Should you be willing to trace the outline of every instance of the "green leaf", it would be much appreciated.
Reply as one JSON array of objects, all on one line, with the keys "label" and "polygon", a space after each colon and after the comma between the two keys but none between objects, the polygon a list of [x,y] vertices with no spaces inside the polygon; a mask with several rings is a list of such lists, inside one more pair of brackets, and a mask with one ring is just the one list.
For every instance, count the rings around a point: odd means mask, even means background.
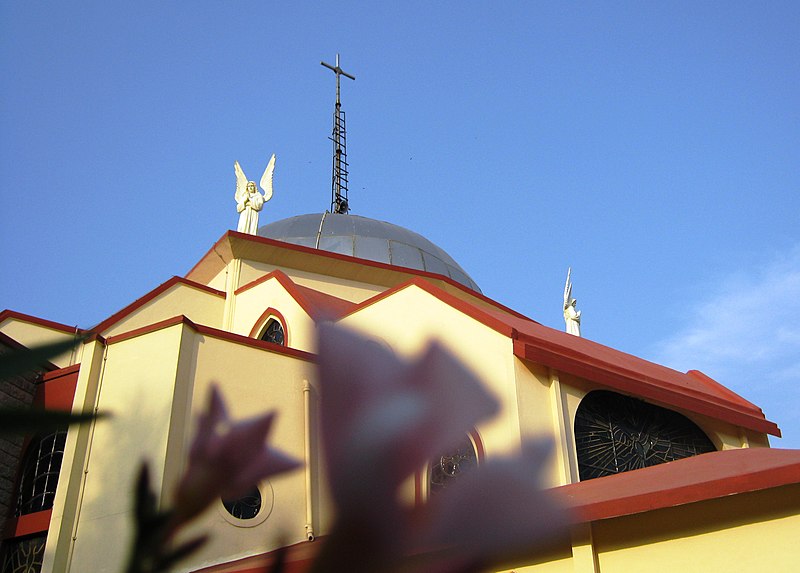
[{"label": "green leaf", "polygon": [[65,411],[46,410],[39,408],[1,408],[0,413],[0,434],[26,434],[58,429],[73,424],[83,423],[104,417],[104,413],[96,415],[90,412],[75,414]]},{"label": "green leaf", "polygon": [[72,349],[82,342],[85,337],[77,336],[69,340],[45,345],[30,349],[26,348],[12,350],[0,356],[0,380],[27,373],[33,370],[41,369],[48,363],[49,359]]}]

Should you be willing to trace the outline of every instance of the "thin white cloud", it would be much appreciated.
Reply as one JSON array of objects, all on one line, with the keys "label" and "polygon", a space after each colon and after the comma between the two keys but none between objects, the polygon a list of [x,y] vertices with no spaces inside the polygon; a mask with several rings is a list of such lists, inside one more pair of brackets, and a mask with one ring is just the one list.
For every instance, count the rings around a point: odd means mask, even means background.
[{"label": "thin white cloud", "polygon": [[784,439],[776,443],[779,447],[800,448],[800,245],[751,272],[730,277],[708,292],[704,299],[688,308],[684,327],[671,337],[656,344],[652,352],[656,361],[682,371],[698,369],[760,406],[768,417],[782,427]]}]

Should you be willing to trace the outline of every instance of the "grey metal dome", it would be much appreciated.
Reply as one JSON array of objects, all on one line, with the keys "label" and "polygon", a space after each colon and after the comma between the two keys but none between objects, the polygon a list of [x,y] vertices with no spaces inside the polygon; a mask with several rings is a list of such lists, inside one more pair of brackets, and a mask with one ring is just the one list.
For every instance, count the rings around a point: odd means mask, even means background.
[{"label": "grey metal dome", "polygon": [[354,215],[326,213],[299,215],[262,226],[257,230],[259,236],[304,246],[347,255],[397,266],[421,270],[447,276],[475,291],[481,292],[477,285],[458,264],[443,250],[424,237],[407,229],[390,223]]}]

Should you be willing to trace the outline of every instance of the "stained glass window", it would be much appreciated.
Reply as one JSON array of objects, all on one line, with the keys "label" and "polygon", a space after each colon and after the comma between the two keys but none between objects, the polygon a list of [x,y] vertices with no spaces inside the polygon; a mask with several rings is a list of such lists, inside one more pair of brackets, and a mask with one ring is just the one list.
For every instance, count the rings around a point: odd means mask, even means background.
[{"label": "stained glass window", "polygon": [[21,476],[17,504],[16,515],[22,515],[45,510],[52,508],[62,460],[66,438],[67,430],[59,430],[52,433],[35,438],[28,447],[23,466],[23,471]]},{"label": "stained glass window", "polygon": [[2,563],[2,573],[40,573],[42,565],[46,538],[46,534],[42,534],[11,541],[4,541],[4,551]]},{"label": "stained glass window", "polygon": [[258,514],[262,505],[262,498],[258,487],[254,487],[242,497],[230,500],[223,500],[223,504],[227,511],[235,518],[246,520],[255,518]]},{"label": "stained glass window", "polygon": [[274,318],[269,320],[265,329],[261,337],[261,340],[271,342],[283,346],[285,343],[285,334],[282,324]]},{"label": "stained glass window", "polygon": [[716,450],[711,441],[696,424],[681,414],[626,396],[608,391],[593,391],[586,395],[576,411],[575,433],[580,479],[586,480],[655,465]]},{"label": "stained glass window", "polygon": [[464,436],[462,442],[456,447],[444,453],[431,461],[429,468],[429,480],[430,494],[434,495],[456,481],[460,476],[469,471],[477,465],[477,457],[475,448],[469,436]]}]

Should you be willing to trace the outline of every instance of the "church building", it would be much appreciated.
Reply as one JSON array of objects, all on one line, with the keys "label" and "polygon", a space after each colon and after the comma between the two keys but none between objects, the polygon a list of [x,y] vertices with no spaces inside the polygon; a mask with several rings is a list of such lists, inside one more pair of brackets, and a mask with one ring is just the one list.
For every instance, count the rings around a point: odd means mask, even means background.
[{"label": "church building", "polygon": [[[131,496],[140,462],[148,460],[155,492],[167,500],[185,469],[189,446],[213,383],[217,383],[234,420],[273,410],[278,413],[269,442],[304,463],[301,469],[258,483],[245,498],[219,501],[197,519],[192,531],[209,533],[208,543],[174,567],[174,571],[198,573],[246,573],[269,563],[278,548],[289,546],[288,571],[305,571],[331,527],[333,511],[323,474],[319,417],[320,390],[315,369],[317,324],[332,322],[365,335],[400,358],[412,358],[434,338],[474,372],[499,405],[499,414],[464,436],[463,444],[433,459],[404,490],[410,503],[424,504],[451,480],[492,458],[517,453],[525,439],[541,435],[554,436],[554,452],[543,464],[544,487],[557,492],[574,517],[570,532],[534,560],[514,568],[515,572],[726,571],[790,571],[797,567],[800,526],[800,450],[770,449],[769,436],[781,436],[778,426],[755,405],[699,371],[679,372],[575,335],[548,327],[482,294],[478,284],[443,249],[408,228],[348,213],[346,193],[346,154],[342,153],[330,211],[298,216],[254,227],[245,195],[256,191],[246,185],[238,196],[249,228],[224,233],[186,275],[173,277],[86,331],[10,310],[0,312],[0,349],[4,351],[83,336],[74,349],[51,359],[41,372],[2,382],[1,399],[65,410],[109,412],[114,416],[2,445],[8,472],[1,491],[4,504],[1,573],[118,572],[124,567],[133,522]],[[271,171],[260,186],[271,193]]]}]

